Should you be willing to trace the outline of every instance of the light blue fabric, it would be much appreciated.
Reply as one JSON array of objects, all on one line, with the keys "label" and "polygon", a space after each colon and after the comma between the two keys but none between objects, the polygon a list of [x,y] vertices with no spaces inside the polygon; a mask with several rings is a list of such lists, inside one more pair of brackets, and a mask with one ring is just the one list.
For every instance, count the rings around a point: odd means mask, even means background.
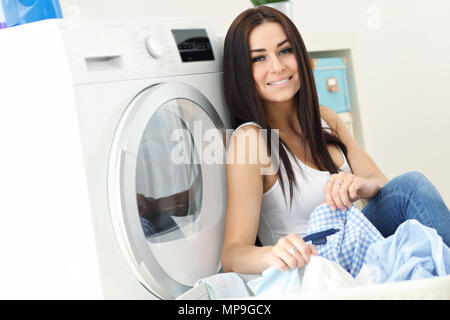
[{"label": "light blue fabric", "polygon": [[250,296],[249,292],[243,280],[236,273],[232,272],[228,272],[224,273],[220,273],[198,280],[195,284],[195,286],[204,283],[206,286],[211,300],[222,299],[232,299],[246,297]]},{"label": "light blue fabric", "polygon": [[304,269],[300,269],[296,268],[291,270],[282,271],[272,266],[263,271],[262,275],[258,278],[250,281],[247,284],[252,291],[254,295],[262,297],[266,295],[274,296],[279,295],[293,293],[297,293],[301,292]]},{"label": "light blue fabric", "polygon": [[442,276],[450,274],[450,248],[444,244],[442,239],[434,229],[423,225],[416,220],[412,219],[402,223],[393,235],[381,241],[379,241],[369,246],[366,257],[367,264],[372,273],[373,281],[379,283],[429,278],[435,276]]},{"label": "light blue fabric", "polygon": [[308,224],[308,235],[332,228],[336,228],[341,231],[327,237],[327,244],[315,245],[318,255],[336,262],[354,277],[356,277],[365,262],[366,254],[369,245],[383,238],[379,232],[361,212],[354,206],[346,211],[338,209],[333,212],[326,203],[316,207],[310,217]]}]

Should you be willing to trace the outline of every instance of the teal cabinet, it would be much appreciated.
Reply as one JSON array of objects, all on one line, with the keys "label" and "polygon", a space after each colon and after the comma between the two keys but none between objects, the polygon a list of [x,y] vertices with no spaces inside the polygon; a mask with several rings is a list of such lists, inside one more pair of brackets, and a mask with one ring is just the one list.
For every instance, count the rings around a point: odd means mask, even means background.
[{"label": "teal cabinet", "polygon": [[336,113],[349,112],[350,110],[350,105],[348,89],[348,85],[346,71],[346,64],[344,58],[318,58],[316,59],[311,59],[311,63],[319,100],[319,104],[333,109]]}]

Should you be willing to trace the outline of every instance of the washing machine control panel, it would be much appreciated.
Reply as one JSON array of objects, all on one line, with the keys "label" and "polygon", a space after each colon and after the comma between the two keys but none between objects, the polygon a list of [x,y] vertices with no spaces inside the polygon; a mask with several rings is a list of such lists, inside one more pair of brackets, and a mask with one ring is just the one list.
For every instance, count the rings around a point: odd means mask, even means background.
[{"label": "washing machine control panel", "polygon": [[[209,37],[208,36],[205,29],[170,29],[171,36],[175,42],[178,53],[183,63],[190,62],[207,61],[214,60],[214,55]],[[168,39],[164,39],[164,33],[153,33],[145,37],[145,48],[152,58],[157,59],[161,58],[166,53],[172,49],[166,45],[170,42]]]},{"label": "washing machine control panel", "polygon": [[157,77],[176,76],[190,74],[201,74],[221,71],[222,49],[211,25],[207,19],[152,18],[154,19],[120,19],[111,21],[102,19],[86,20],[77,28],[61,25],[65,45],[68,49],[70,62],[73,70],[73,77],[76,83],[88,83]]},{"label": "washing machine control panel", "polygon": [[204,61],[214,60],[214,56],[209,38],[208,37],[205,29],[172,29],[171,31],[175,40],[181,58],[183,62],[187,62]]}]

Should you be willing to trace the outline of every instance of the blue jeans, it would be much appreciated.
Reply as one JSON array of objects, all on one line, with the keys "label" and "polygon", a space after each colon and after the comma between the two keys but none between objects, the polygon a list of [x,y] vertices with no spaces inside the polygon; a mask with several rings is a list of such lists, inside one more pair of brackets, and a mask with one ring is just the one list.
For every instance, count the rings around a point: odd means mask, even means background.
[{"label": "blue jeans", "polygon": [[422,174],[418,172],[408,172],[389,181],[367,205],[363,208],[362,212],[380,232],[384,237],[388,237],[394,233],[400,224],[409,219],[415,219],[424,225],[435,229],[442,238],[445,244],[450,247],[450,212],[444,201],[435,186]]}]

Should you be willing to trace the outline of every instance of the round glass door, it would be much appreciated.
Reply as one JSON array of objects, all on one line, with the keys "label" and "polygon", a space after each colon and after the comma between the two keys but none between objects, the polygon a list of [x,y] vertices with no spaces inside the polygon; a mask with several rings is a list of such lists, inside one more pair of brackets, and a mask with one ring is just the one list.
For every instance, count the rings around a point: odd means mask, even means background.
[{"label": "round glass door", "polygon": [[154,294],[162,298],[174,298],[190,288],[199,279],[216,273],[220,268],[220,254],[222,246],[226,196],[225,177],[225,133],[223,123],[212,105],[199,91],[185,84],[167,83],[150,87],[138,94],[129,105],[120,122],[112,145],[108,179],[110,210],[114,228],[121,250],[139,281]]},{"label": "round glass door", "polygon": [[188,99],[175,99],[167,102],[159,108],[152,116],[146,127],[139,146],[136,173],[136,186],[138,210],[143,231],[147,240],[151,242],[161,242],[179,239],[195,232],[195,221],[200,213],[202,205],[202,177],[199,156],[195,147],[194,137],[190,129],[194,127],[192,121],[204,121],[211,127],[212,123],[206,116],[205,112],[197,105]]}]

